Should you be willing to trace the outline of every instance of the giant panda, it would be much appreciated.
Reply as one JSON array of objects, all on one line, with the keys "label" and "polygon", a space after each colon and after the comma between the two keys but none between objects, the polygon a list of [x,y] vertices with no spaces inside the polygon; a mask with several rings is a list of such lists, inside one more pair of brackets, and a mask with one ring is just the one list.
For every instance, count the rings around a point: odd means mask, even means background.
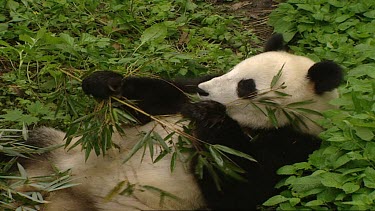
[{"label": "giant panda", "polygon": [[[139,108],[152,115],[169,115],[159,118],[177,127],[182,127],[188,123],[177,121],[183,117],[190,120],[192,127],[191,135],[206,143],[223,145],[248,154],[258,162],[234,156],[230,158],[246,171],[244,175],[245,181],[233,179],[222,172],[217,173],[218,178],[213,178],[206,169],[203,175],[197,176],[194,171],[197,161],[193,159],[186,163],[184,158],[177,159],[174,171],[169,170],[172,154],[168,154],[158,162],[154,163],[148,151],[139,150],[128,162],[123,163],[124,158],[140,139],[140,132],[156,131],[164,138],[170,131],[147,116],[128,110],[143,124],[124,128],[125,135],[114,134],[113,141],[118,147],[109,151],[105,157],[92,155],[85,163],[85,154],[77,147],[69,151],[60,148],[39,159],[35,158],[32,162],[25,165],[29,175],[42,175],[51,171],[52,166],[62,170],[71,169],[73,181],[81,185],[53,192],[48,197],[49,202],[43,210],[108,210],[112,211],[137,210],[195,210],[199,209],[228,210],[253,210],[279,191],[273,187],[281,179],[276,173],[277,169],[285,165],[308,160],[309,155],[321,145],[318,136],[322,129],[315,122],[321,117],[312,112],[307,112],[299,118],[305,120],[299,126],[280,108],[299,104],[301,110],[313,110],[319,112],[333,108],[328,102],[338,96],[337,89],[342,78],[342,71],[340,66],[331,61],[315,62],[305,57],[291,54],[285,51],[282,36],[278,34],[271,37],[264,48],[264,52],[246,59],[235,66],[228,73],[218,76],[208,76],[195,79],[165,80],[153,78],[125,77],[117,73],[106,71],[94,72],[83,80],[82,88],[85,93],[99,99],[107,99],[111,96],[123,97],[134,101]],[[47,145],[64,143],[65,133],[52,128],[42,127],[31,132],[29,142]],[[267,113],[267,102],[280,106],[272,111],[277,120],[277,125]],[[199,102],[192,102],[186,93],[199,95]],[[126,188],[131,188],[131,194],[116,194]],[[155,154],[160,153],[161,147],[154,147]],[[221,190],[217,186],[215,180],[221,180]],[[282,90],[272,90],[277,86]],[[253,104],[262,101],[266,103]]]}]

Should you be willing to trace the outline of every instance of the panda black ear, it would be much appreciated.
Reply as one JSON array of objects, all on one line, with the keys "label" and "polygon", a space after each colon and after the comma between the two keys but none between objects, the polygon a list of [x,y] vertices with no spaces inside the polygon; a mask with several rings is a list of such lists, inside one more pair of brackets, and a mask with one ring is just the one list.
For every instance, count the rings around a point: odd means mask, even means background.
[{"label": "panda black ear", "polygon": [[322,61],[324,62],[319,62],[314,64],[308,71],[307,78],[314,82],[315,86],[315,93],[318,94],[323,94],[324,92],[331,91],[339,86],[341,81],[342,81],[343,76],[343,72],[341,67],[332,61]]},{"label": "panda black ear", "polygon": [[283,51],[287,50],[286,46],[284,45],[283,36],[283,35],[278,33],[271,36],[271,37],[266,43],[264,48],[264,52],[275,51]]}]

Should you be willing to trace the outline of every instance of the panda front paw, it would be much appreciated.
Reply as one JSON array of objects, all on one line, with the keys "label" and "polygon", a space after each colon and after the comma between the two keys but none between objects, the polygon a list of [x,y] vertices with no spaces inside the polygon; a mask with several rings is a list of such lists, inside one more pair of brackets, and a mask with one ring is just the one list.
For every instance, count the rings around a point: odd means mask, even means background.
[{"label": "panda front paw", "polygon": [[120,94],[122,83],[123,76],[120,74],[114,72],[108,71],[97,71],[84,78],[82,82],[82,88],[84,92],[88,95],[92,95],[94,97],[98,99],[107,99],[111,96]]},{"label": "panda front paw", "polygon": [[222,104],[215,101],[203,101],[195,103],[190,103],[183,106],[181,110],[181,114],[185,117],[190,119],[197,124],[197,127],[201,126],[206,127],[212,127],[223,122],[225,119],[227,114],[226,113],[226,107]]}]

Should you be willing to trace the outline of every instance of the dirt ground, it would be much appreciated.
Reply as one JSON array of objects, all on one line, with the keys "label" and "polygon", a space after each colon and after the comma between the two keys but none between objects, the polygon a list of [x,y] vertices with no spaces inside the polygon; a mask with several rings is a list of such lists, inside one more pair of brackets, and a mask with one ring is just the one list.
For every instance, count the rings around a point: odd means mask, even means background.
[{"label": "dirt ground", "polygon": [[237,16],[241,16],[249,18],[251,20],[248,22],[243,22],[244,27],[248,28],[248,29],[253,31],[259,38],[262,42],[262,44],[269,38],[273,31],[272,27],[268,26],[267,23],[269,14],[277,7],[278,2],[274,0],[243,0],[233,3],[227,1],[221,0],[208,0],[212,3],[217,4],[221,4],[226,8],[228,13],[233,13]]}]

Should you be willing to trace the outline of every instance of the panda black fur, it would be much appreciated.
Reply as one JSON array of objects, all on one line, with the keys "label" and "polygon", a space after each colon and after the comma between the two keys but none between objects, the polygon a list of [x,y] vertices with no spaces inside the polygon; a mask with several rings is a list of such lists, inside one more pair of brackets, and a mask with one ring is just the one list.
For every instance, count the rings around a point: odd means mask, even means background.
[{"label": "panda black fur", "polygon": [[[155,164],[149,159],[150,155],[146,154],[141,162],[141,152],[136,154],[126,164],[121,164],[125,155],[139,139],[138,132],[151,130],[155,127],[162,136],[168,134],[165,129],[145,116],[131,111],[144,125],[125,129],[126,138],[115,134],[113,140],[121,148],[111,150],[106,157],[91,156],[85,164],[84,155],[77,147],[68,152],[61,148],[52,152],[47,162],[43,160],[27,165],[27,170],[35,175],[45,173],[49,162],[63,170],[71,168],[73,176],[81,185],[65,190],[58,191],[49,198],[51,202],[44,210],[132,210],[163,209],[222,209],[235,210],[240,209],[253,210],[278,191],[273,187],[280,179],[275,170],[285,165],[307,160],[310,153],[319,148],[321,142],[317,136],[322,129],[314,124],[307,123],[308,128],[304,128],[300,131],[291,126],[289,121],[280,113],[275,113],[279,121],[279,127],[275,128],[267,117],[257,109],[249,105],[249,101],[262,97],[273,96],[273,92],[265,93],[270,86],[273,77],[282,69],[282,74],[278,83],[285,82],[286,88],[282,91],[291,95],[277,100],[282,105],[314,99],[314,104],[306,105],[306,108],[321,111],[332,108],[327,102],[337,97],[336,89],[342,77],[342,69],[334,62],[322,62],[316,63],[305,57],[293,55],[283,51],[282,39],[281,35],[275,35],[266,43],[265,52],[242,61],[226,74],[216,77],[209,76],[197,79],[168,81],[159,79],[124,77],[116,73],[105,71],[95,72],[83,80],[82,87],[86,93],[100,99],[105,99],[111,96],[121,96],[135,101],[140,108],[153,115],[172,114],[180,113],[194,123],[193,136],[208,143],[224,145],[244,152],[254,157],[257,163],[236,157],[231,158],[248,172],[244,175],[249,182],[242,182],[228,178],[224,175],[219,173],[222,184],[222,192],[218,191],[212,177],[206,171],[200,181],[196,178],[190,165],[179,161],[174,172],[170,173],[170,154]],[[156,187],[178,196],[179,200],[166,198],[161,205],[159,194],[148,191],[135,190],[132,196],[118,195],[106,199],[111,190],[120,182],[127,182]],[[50,128],[41,128],[33,132],[30,142],[63,143],[64,133]],[[188,98],[182,91],[199,95],[202,101],[195,103],[190,103]],[[177,117],[169,117],[163,120],[173,123],[177,122]],[[315,115],[308,118],[316,119]]]}]

